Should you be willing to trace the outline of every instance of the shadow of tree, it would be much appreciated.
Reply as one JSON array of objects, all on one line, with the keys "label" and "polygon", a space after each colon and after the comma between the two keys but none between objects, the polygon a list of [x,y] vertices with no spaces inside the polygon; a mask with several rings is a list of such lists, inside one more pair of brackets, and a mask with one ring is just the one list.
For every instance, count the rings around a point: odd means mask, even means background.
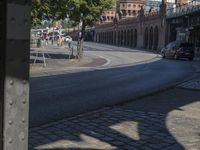
[{"label": "shadow of tree", "polygon": [[[127,108],[115,107],[110,107],[96,111],[80,115],[44,125],[39,127],[30,129],[29,145],[29,149],[52,150],[52,149],[57,150],[94,149],[128,149],[132,150],[137,149],[143,149],[152,150],[167,148],[171,150],[184,150],[184,148],[170,132],[166,124],[168,114],[172,111],[177,110],[181,107],[197,101],[193,99],[200,97],[200,94],[194,95],[187,95],[187,93],[171,93],[169,92],[165,99],[162,97],[151,102],[149,101],[145,101],[136,108],[132,107],[125,107]],[[134,69],[131,67],[126,67],[124,68],[112,69],[101,71],[110,76],[119,72],[128,71],[130,73]],[[77,109],[80,107],[75,105],[75,103],[69,103],[71,109]],[[98,101],[92,102],[86,101],[87,105],[82,105],[84,108],[92,103],[99,103]],[[83,78],[91,78],[91,76],[87,76],[87,73],[81,73]],[[147,105],[151,105],[150,109],[145,109]],[[71,74],[67,77],[73,76],[78,74]],[[47,144],[53,147],[54,148],[48,148]],[[92,73],[98,74],[99,70]],[[154,111],[159,108],[162,111]],[[109,102],[110,106],[113,102]],[[86,145],[82,144],[86,141]],[[64,76],[62,82],[64,81]]]},{"label": "shadow of tree", "polygon": [[[82,148],[80,142],[84,142],[84,139],[81,135],[92,137],[91,142],[96,139],[111,146],[110,149],[128,149],[132,150],[137,149],[160,149],[167,148],[171,150],[183,150],[185,149],[169,131],[168,127],[166,125],[166,118],[171,111],[178,110],[183,110],[179,108],[181,107],[194,102],[195,96],[199,96],[200,94],[194,94],[194,96],[183,94],[178,98],[171,97],[178,93],[174,93],[167,97],[172,98],[173,102],[171,101],[169,105],[164,108],[160,114],[159,112],[141,111],[136,110],[131,106],[125,107],[110,107],[102,109],[97,111],[84,114],[77,116],[72,118],[64,119],[56,123],[45,125],[35,131],[41,136],[50,140],[45,142],[40,142],[32,147],[37,147],[49,143],[49,144],[63,140],[67,143],[69,142],[73,142],[78,145],[74,146],[63,148],[56,146],[52,149],[57,150],[71,150],[98,149],[98,145],[97,143],[97,147],[90,148],[89,142],[87,148]],[[163,104],[168,102],[166,100],[162,100],[155,106],[151,106],[151,108],[160,109],[158,104]],[[33,137],[34,129],[30,133],[30,137]],[[49,150],[52,148],[39,148],[45,150]],[[153,103],[158,101],[157,98]],[[147,102],[148,106],[151,102]]]},{"label": "shadow of tree", "polygon": [[[73,59],[75,58],[74,54],[73,56],[68,54],[62,54],[54,53],[44,52],[45,58],[52,59]],[[40,60],[43,56],[42,55],[42,52],[39,52],[38,56]],[[30,56],[36,57],[36,53],[31,53]]]}]

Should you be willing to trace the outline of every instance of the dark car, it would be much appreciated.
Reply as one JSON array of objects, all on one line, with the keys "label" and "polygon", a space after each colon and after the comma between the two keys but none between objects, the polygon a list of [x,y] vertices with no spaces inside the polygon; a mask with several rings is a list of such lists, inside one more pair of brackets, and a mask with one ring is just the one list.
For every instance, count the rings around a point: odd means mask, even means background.
[{"label": "dark car", "polygon": [[194,48],[193,44],[185,42],[186,43],[176,42],[173,42],[169,43],[166,47],[161,50],[161,54],[163,58],[167,57],[176,59],[183,58],[187,58],[191,61],[193,60],[194,56]]}]

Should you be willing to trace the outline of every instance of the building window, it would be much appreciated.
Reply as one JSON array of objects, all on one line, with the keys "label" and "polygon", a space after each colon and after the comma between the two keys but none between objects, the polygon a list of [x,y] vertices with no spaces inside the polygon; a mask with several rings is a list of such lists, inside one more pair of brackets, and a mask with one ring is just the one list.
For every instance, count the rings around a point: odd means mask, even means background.
[{"label": "building window", "polygon": [[127,11],[123,10],[122,11],[123,16],[126,16],[126,12]]},{"label": "building window", "polygon": [[134,10],[132,12],[134,17],[135,15],[136,17],[136,11]]},{"label": "building window", "polygon": [[104,15],[103,17],[102,15],[103,21],[106,21],[106,17]]},{"label": "building window", "polygon": [[131,4],[128,4],[128,7],[131,7]]},{"label": "building window", "polygon": [[131,16],[131,10],[128,10],[128,15]]}]

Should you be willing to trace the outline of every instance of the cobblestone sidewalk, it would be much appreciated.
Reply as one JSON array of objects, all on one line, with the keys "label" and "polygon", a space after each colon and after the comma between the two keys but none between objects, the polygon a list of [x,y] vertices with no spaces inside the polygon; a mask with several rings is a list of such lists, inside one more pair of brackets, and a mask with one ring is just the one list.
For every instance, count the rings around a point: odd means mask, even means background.
[{"label": "cobblestone sidewalk", "polygon": [[111,150],[115,149],[126,150],[200,150],[200,118],[199,114],[200,100],[199,101],[200,93],[196,91],[188,91],[184,89],[174,89],[157,95],[142,99],[120,106],[110,108],[106,108],[77,116],[72,118],[68,118],[42,126],[30,129],[29,146],[29,150],[35,150],[33,149],[44,150]]},{"label": "cobblestone sidewalk", "polygon": [[99,110],[76,116],[72,118],[68,118],[44,125],[39,127],[31,128],[29,132],[29,150],[117,150],[115,149],[124,150],[200,150],[200,93],[200,77],[197,77],[180,85],[176,88],[168,91],[131,102],[124,105],[106,108]]},{"label": "cobblestone sidewalk", "polygon": [[190,89],[196,90],[200,90],[200,77],[199,77],[197,78],[196,78],[190,81],[184,83],[178,86],[180,87]]},{"label": "cobblestone sidewalk", "polygon": [[34,147],[37,149],[79,149],[77,148],[84,149],[128,149],[132,150],[137,149],[159,149],[163,148],[171,150],[172,147],[177,149],[181,149],[181,147],[166,129],[165,125],[164,116],[165,115],[151,112],[145,112],[129,110],[117,108],[107,108],[93,113],[75,117],[70,119],[65,119],[55,123],[42,126],[38,128],[34,128],[30,130],[30,150]]}]

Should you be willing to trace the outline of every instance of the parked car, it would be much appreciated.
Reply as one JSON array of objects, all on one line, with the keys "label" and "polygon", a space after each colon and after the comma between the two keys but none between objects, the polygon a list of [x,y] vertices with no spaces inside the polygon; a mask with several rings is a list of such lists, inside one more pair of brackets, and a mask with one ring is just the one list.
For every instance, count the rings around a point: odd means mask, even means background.
[{"label": "parked car", "polygon": [[167,57],[171,58],[169,57],[176,59],[183,58],[187,58],[191,61],[193,60],[194,56],[194,48],[193,44],[185,42],[185,43],[178,42],[174,41],[174,42],[169,43],[166,47],[161,50],[161,54],[163,58]]}]

